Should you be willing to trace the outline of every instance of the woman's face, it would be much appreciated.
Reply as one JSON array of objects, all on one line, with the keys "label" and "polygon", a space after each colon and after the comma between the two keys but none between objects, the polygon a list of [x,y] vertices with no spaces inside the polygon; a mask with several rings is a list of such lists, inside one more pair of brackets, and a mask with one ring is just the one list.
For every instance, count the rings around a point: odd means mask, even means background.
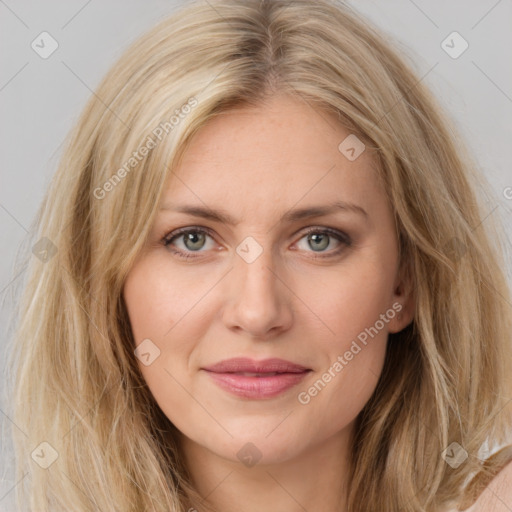
[{"label": "woman's face", "polygon": [[398,272],[398,244],[391,211],[369,150],[325,113],[319,113],[303,102],[279,95],[262,108],[231,111],[211,121],[194,138],[169,183],[147,245],[129,273],[123,291],[137,348],[138,365],[157,403],[189,443],[232,461],[253,459],[265,464],[289,460],[335,436],[348,432],[374,390],[383,366],[388,333],[402,330],[412,319],[412,306]]}]

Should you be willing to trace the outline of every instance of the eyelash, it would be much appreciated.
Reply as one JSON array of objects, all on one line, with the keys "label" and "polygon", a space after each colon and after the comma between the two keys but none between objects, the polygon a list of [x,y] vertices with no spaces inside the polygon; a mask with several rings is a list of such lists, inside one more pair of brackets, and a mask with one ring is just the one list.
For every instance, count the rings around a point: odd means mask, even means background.
[{"label": "eyelash", "polygon": [[[201,227],[189,226],[191,227],[181,228],[166,235],[162,240],[163,245],[171,250],[176,255],[180,258],[188,260],[200,257],[199,255],[194,255],[190,252],[184,252],[171,247],[171,243],[182,235],[190,233],[202,233],[214,238],[211,229]],[[323,227],[325,228],[312,227],[302,234],[301,239],[310,234],[326,234],[338,240],[342,245],[341,247],[325,255],[315,255],[313,259],[324,259],[337,256],[344,248],[343,246],[348,247],[352,245],[352,239],[345,233],[331,228]],[[198,253],[202,251],[195,251]]]}]

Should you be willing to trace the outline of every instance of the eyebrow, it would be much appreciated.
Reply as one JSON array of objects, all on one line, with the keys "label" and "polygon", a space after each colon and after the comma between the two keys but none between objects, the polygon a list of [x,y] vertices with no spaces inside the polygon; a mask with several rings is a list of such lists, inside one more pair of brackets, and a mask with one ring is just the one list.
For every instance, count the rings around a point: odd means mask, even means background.
[{"label": "eyebrow", "polygon": [[[367,212],[361,206],[351,203],[343,201],[338,201],[328,205],[306,207],[291,210],[283,214],[280,219],[280,222],[292,222],[308,218],[324,216],[339,211],[350,212],[358,214],[368,220],[369,216]],[[192,205],[182,205],[164,204],[160,210],[169,210],[223,223],[229,225],[236,226],[239,222],[224,210]]]}]

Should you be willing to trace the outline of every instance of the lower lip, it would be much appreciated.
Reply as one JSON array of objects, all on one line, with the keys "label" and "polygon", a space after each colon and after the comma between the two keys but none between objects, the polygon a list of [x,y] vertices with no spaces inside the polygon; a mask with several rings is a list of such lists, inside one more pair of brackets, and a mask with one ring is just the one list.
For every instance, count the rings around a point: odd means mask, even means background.
[{"label": "lower lip", "polygon": [[239,374],[231,373],[217,373],[209,371],[207,372],[217,385],[223,389],[237,396],[253,399],[263,399],[275,397],[296,385],[303,380],[309,371],[298,373],[286,373],[265,377],[244,376]]}]

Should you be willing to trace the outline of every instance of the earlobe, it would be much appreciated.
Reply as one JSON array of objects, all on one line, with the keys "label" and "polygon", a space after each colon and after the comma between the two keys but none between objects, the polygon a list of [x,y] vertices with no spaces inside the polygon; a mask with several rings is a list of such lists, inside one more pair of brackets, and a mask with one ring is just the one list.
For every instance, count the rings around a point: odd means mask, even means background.
[{"label": "earlobe", "polygon": [[[404,320],[404,315],[402,312],[398,313],[397,313],[395,317],[389,322],[388,327],[388,332],[393,334],[399,332],[405,328],[406,324]],[[396,307],[397,303],[394,303],[395,307]]]},{"label": "earlobe", "polygon": [[416,307],[416,299],[411,284],[402,282],[396,287],[393,295],[392,308],[396,310],[397,312],[396,316],[390,322],[388,331],[391,333],[395,333],[399,332],[409,325],[413,320]]}]

